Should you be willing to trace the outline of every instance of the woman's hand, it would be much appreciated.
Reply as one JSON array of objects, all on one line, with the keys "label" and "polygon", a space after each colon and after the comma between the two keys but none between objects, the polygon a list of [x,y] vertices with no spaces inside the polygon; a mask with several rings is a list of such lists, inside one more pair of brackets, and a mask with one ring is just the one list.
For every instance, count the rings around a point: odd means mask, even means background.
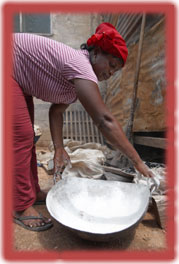
[{"label": "woman's hand", "polygon": [[55,154],[54,157],[54,171],[53,169],[54,177],[54,183],[56,178],[58,175],[60,179],[61,177],[61,175],[66,165],[69,163],[70,159],[68,155],[64,149],[63,144],[63,132],[62,134],[63,128],[63,114],[66,109],[68,106],[69,105],[61,104],[52,104],[49,110],[49,115],[50,129],[53,143],[54,143]]},{"label": "woman's hand", "polygon": [[145,164],[141,159],[141,161],[134,165],[138,172],[139,171],[143,176],[147,177],[151,177],[150,178],[154,177],[154,175],[152,171],[151,171],[147,165],[145,165]]},{"label": "woman's hand", "polygon": [[63,171],[68,163],[70,163],[71,164],[69,155],[67,153],[63,147],[59,148],[55,150],[54,161],[54,175],[59,176],[61,179],[61,173],[62,175]]}]

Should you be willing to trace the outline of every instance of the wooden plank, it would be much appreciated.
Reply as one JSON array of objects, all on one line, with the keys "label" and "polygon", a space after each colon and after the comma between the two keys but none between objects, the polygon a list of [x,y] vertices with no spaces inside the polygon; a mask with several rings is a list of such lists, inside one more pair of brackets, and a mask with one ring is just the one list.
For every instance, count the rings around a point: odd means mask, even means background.
[{"label": "wooden plank", "polygon": [[79,131],[80,137],[80,141],[82,141],[82,132],[81,127],[82,129],[81,124],[81,111],[78,111],[78,117]]},{"label": "wooden plank", "polygon": [[86,142],[86,138],[85,127],[85,120],[84,111],[82,111],[81,114],[82,125],[83,137],[83,141]]},{"label": "wooden plank", "polygon": [[78,140],[78,136],[77,127],[77,115],[76,117],[77,113],[78,112],[74,111],[74,126],[75,136],[75,140]]},{"label": "wooden plank", "polygon": [[116,174],[109,172],[104,172],[104,175],[107,180],[112,181],[116,181],[129,182],[133,182],[133,177],[130,177],[132,178],[126,176],[122,176],[118,174]]},{"label": "wooden plank", "polygon": [[63,137],[68,139],[84,141],[85,142],[94,142],[104,144],[103,136],[102,135],[98,129],[94,124],[93,121],[89,115],[85,111],[73,110],[69,109],[65,111],[63,120],[65,128],[64,127],[64,132]]},{"label": "wooden plank", "polygon": [[90,116],[88,116],[89,123],[90,129],[90,142],[92,142],[92,128],[93,124],[92,124]]},{"label": "wooden plank", "polygon": [[72,111],[70,111],[70,136],[71,134],[70,138],[73,139],[73,122],[72,115]]},{"label": "wooden plank", "polygon": [[79,112],[80,111],[76,111],[77,121],[77,137],[79,141],[80,139],[79,126],[79,120],[78,122],[79,116],[78,118]]},{"label": "wooden plank", "polygon": [[64,123],[63,130],[63,137],[66,138],[66,112],[64,112],[63,117],[63,125]]},{"label": "wooden plank", "polygon": [[99,138],[99,132],[97,128],[94,124],[93,122],[94,132],[95,130],[95,136],[96,140],[95,141],[96,143],[100,143]]},{"label": "wooden plank", "polygon": [[140,33],[139,44],[138,48],[136,65],[134,75],[134,82],[132,94],[132,102],[130,112],[130,114],[126,131],[126,135],[129,141],[132,141],[132,135],[133,129],[134,117],[136,109],[137,103],[138,85],[139,76],[140,70],[141,58],[142,54],[143,42],[145,30],[146,16],[145,12],[142,16],[142,20]]},{"label": "wooden plank", "polygon": [[103,145],[104,145],[104,139],[102,134],[98,128],[96,127],[98,135],[99,141],[100,144]]},{"label": "wooden plank", "polygon": [[139,136],[134,136],[134,143],[137,144],[146,146],[150,146],[151,147],[165,149],[166,147],[166,139],[164,138],[151,137]]},{"label": "wooden plank", "polygon": [[89,142],[88,136],[89,138],[88,124],[88,117],[87,119],[86,111],[84,111],[83,113],[85,128],[85,142]]},{"label": "wooden plank", "polygon": [[120,169],[115,167],[103,166],[102,166],[105,171],[108,172],[114,173],[122,176],[125,176],[131,179],[132,181],[134,177],[134,176],[135,175],[131,174],[125,172]]},{"label": "wooden plank", "polygon": [[167,200],[167,196],[165,195],[154,195],[152,198],[152,203],[154,211],[154,214],[156,218],[157,223],[162,229],[166,229],[166,210],[168,202]]},{"label": "wooden plank", "polygon": [[103,146],[104,144],[104,139],[102,134],[99,130],[100,140],[100,142]]},{"label": "wooden plank", "polygon": [[92,119],[90,117],[91,129],[92,142],[95,142],[94,133],[94,127]]},{"label": "wooden plank", "polygon": [[89,118],[87,113],[85,111],[84,114],[85,112],[85,117],[87,128],[87,141],[90,142],[90,136],[89,123]]},{"label": "wooden plank", "polygon": [[66,113],[66,137],[68,140],[69,136],[69,129],[68,125],[69,115],[69,110],[67,110]]},{"label": "wooden plank", "polygon": [[101,132],[99,131],[101,130],[98,130],[100,142],[100,144],[104,145],[104,138]]}]

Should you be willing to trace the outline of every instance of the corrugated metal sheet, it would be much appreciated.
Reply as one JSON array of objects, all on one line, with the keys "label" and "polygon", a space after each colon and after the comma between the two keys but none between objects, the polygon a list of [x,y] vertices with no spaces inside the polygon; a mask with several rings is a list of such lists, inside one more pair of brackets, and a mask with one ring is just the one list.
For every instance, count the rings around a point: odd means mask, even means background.
[{"label": "corrugated metal sheet", "polygon": [[[109,22],[115,26],[121,35],[122,35],[126,42],[127,46],[129,46],[133,43],[134,43],[138,42],[139,38],[140,29],[142,18],[142,14],[140,13],[126,13],[122,14],[103,14],[103,22]],[[157,23],[164,17],[163,14],[148,14],[146,19],[146,23],[145,30],[147,32],[153,26]]]},{"label": "corrugated metal sheet", "polygon": [[[147,15],[141,62],[138,87],[138,101],[134,123],[134,131],[165,131],[165,94],[166,90],[165,69],[165,20],[162,14],[158,14],[156,15]],[[138,42],[139,38],[142,14],[120,14],[117,20],[117,15],[111,16],[109,22],[116,26],[119,32],[126,38],[128,44],[129,53],[126,65],[120,73],[116,73],[108,82],[108,86],[105,100],[107,105],[112,112],[121,124],[126,127],[129,116],[132,99],[132,94],[134,83],[134,77],[136,66],[136,61],[138,49]]]}]

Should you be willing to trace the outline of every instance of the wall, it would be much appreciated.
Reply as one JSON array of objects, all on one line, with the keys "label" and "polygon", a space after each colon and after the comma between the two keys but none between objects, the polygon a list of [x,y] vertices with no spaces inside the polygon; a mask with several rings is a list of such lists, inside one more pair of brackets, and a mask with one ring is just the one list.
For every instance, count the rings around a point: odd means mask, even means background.
[{"label": "wall", "polygon": [[[100,20],[100,16],[96,14],[52,14],[52,35],[50,38],[64,43],[76,49],[79,49],[81,44],[85,42],[94,32]],[[49,128],[48,111],[51,104],[42,101],[34,98],[35,106],[35,124],[39,125],[42,130],[42,135],[37,144],[41,146],[48,146],[51,140]],[[82,107],[77,101],[77,107]]]},{"label": "wall", "polygon": [[[142,131],[146,132],[153,131],[164,131],[166,127],[165,122],[165,97],[166,91],[165,68],[165,21],[164,18],[153,25],[149,29],[145,31],[142,54],[138,87],[138,96],[137,106],[134,123],[133,131]],[[122,125],[125,130],[130,112],[132,100],[132,92],[134,84],[134,77],[136,66],[136,61],[138,49],[138,41],[133,43],[131,42],[128,48],[129,49],[129,53],[126,64],[121,73],[118,73],[108,81],[108,86],[106,94],[106,103],[111,111]]]}]

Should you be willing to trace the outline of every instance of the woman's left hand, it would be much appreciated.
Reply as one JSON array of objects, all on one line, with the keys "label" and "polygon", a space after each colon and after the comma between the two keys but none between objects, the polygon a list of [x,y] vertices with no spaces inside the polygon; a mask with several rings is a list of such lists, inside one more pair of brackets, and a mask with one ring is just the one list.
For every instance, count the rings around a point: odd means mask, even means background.
[{"label": "woman's left hand", "polygon": [[71,164],[69,155],[68,154],[62,146],[61,148],[59,148],[55,150],[54,161],[54,174],[58,176],[59,176],[60,179],[61,177],[61,173],[62,175],[63,171],[65,168],[69,163]]},{"label": "woman's left hand", "polygon": [[139,171],[143,176],[153,178],[154,176],[153,172],[151,171],[147,165],[145,165],[145,163],[141,160],[140,162],[134,165],[138,172]]}]

